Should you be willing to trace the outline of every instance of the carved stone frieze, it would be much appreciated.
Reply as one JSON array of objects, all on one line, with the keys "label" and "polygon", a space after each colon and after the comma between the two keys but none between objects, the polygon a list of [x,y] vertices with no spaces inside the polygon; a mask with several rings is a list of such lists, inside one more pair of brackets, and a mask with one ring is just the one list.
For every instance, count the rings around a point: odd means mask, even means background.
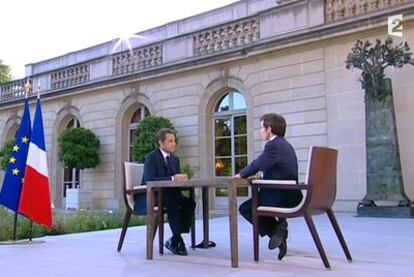
[{"label": "carved stone frieze", "polygon": [[387,9],[396,6],[406,3],[413,0],[325,0],[325,18],[326,22],[330,22],[343,19],[361,15]]},{"label": "carved stone frieze", "polygon": [[51,74],[51,89],[58,89],[72,86],[81,84],[87,82],[89,79],[89,65],[85,64],[81,65],[77,65],[62,70],[56,71]]},{"label": "carved stone frieze", "polygon": [[120,75],[128,73],[134,72],[162,64],[162,48],[161,44],[160,44],[134,49],[130,51],[126,51],[112,56],[112,63],[113,75]]},{"label": "carved stone frieze", "polygon": [[254,42],[260,39],[260,33],[259,18],[251,18],[251,19],[239,21],[224,25],[208,30],[198,33],[193,36],[194,46],[194,54],[196,56],[209,54],[249,44]]}]

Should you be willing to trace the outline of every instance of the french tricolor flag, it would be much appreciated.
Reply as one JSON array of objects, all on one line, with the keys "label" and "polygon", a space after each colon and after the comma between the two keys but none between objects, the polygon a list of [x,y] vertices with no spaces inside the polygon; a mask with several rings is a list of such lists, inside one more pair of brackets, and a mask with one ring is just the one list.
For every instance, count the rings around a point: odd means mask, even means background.
[{"label": "french tricolor flag", "polygon": [[30,141],[22,190],[20,200],[19,209],[19,213],[23,214],[33,221],[45,226],[50,229],[53,226],[52,217],[49,180],[48,173],[46,152],[42,114],[40,99],[37,99],[37,105],[35,113],[32,134]]}]

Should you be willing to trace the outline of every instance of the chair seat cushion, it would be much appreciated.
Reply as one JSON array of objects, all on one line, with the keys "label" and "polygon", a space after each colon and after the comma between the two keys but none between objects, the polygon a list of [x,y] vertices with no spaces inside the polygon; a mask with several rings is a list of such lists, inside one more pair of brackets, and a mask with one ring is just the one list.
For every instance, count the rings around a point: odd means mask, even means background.
[{"label": "chair seat cushion", "polygon": [[290,185],[295,185],[298,183],[294,180],[265,180],[262,179],[258,180],[254,180],[253,179],[252,184],[273,184]]},{"label": "chair seat cushion", "polygon": [[276,212],[281,213],[292,213],[296,212],[303,207],[304,203],[305,203],[307,191],[302,191],[303,195],[303,197],[301,201],[297,206],[290,208],[277,207],[269,206],[258,206],[257,210],[260,211]]}]

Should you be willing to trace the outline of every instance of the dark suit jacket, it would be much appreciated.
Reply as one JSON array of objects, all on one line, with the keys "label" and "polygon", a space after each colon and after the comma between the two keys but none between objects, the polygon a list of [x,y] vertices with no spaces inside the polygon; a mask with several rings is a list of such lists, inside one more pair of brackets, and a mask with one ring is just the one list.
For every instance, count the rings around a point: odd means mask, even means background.
[{"label": "dark suit jacket", "polygon": [[144,165],[144,174],[142,182],[142,185],[146,185],[147,181],[155,181],[172,180],[172,176],[176,174],[181,173],[179,159],[174,155],[170,153],[170,166],[167,165],[161,152],[159,148],[158,148],[146,155]]},{"label": "dark suit jacket", "polygon": [[[161,152],[158,148],[145,156],[144,167],[144,173],[142,181],[142,185],[146,185],[148,181],[163,181],[172,180],[172,176],[181,172],[179,159],[174,155],[170,153],[170,164],[168,165],[165,161]],[[134,210],[141,214],[146,214],[146,195],[135,195],[135,205]],[[176,187],[171,189],[166,189],[164,193],[167,194],[172,194],[179,193],[182,191]]]},{"label": "dark suit jacket", "polygon": [[[241,178],[246,178],[255,174],[259,171],[263,171],[263,179],[284,180],[293,180],[298,181],[298,164],[296,155],[293,147],[288,143],[284,137],[277,136],[273,140],[266,143],[264,150],[255,160],[240,171]],[[262,204],[272,206],[292,207],[298,205],[302,198],[302,191],[271,189],[262,189],[261,191],[263,202]]]}]

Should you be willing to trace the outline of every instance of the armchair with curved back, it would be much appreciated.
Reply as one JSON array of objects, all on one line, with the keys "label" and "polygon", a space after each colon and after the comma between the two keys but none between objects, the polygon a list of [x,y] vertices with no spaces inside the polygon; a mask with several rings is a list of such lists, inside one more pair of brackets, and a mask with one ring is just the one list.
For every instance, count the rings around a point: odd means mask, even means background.
[{"label": "armchair with curved back", "polygon": [[[132,162],[123,162],[123,194],[126,211],[117,249],[119,253],[121,251],[131,215],[147,215],[144,213],[139,213],[134,210],[135,201],[134,196],[137,194],[142,194],[146,195],[147,190],[147,186],[139,185],[141,183],[144,171],[144,164]],[[159,253],[163,255],[164,225],[164,211],[159,211],[157,206],[154,207],[155,216],[153,232],[154,238],[158,227],[159,243]],[[191,229],[191,247],[195,248],[195,221],[193,217]],[[194,199],[194,190],[190,190],[190,197]],[[162,201],[162,196],[158,193],[158,201]]]},{"label": "armchair with curved back", "polygon": [[[134,206],[135,202],[134,197],[135,194],[146,194],[146,186],[139,185],[142,179],[144,170],[144,165],[142,164],[131,162],[123,162],[123,194],[124,202],[126,207],[126,211],[117,249],[119,253],[121,251],[123,243],[126,233],[131,215],[144,215],[146,214],[139,213],[134,210]],[[156,216],[154,223],[154,237],[158,226],[159,228],[159,239],[162,243],[163,239],[163,217],[159,218],[158,211],[157,213],[158,208],[156,206],[154,209]],[[160,247],[160,253],[162,253],[163,247]]]},{"label": "armchair with curved back", "polygon": [[[327,214],[345,254],[349,262],[352,262],[352,258],[335,216],[332,208],[336,195],[337,155],[337,150],[324,147],[311,147],[309,151],[309,157],[305,183],[296,184],[294,180],[290,185],[288,181],[268,180],[251,180],[252,192],[253,229],[254,251],[254,260],[259,261],[259,244],[258,217],[262,216],[284,218],[304,217],[325,267],[329,269],[330,265],[311,215]],[[303,199],[299,205],[293,208],[282,208],[276,207],[258,206],[258,188],[296,189],[295,190],[301,189],[304,194]]]}]

